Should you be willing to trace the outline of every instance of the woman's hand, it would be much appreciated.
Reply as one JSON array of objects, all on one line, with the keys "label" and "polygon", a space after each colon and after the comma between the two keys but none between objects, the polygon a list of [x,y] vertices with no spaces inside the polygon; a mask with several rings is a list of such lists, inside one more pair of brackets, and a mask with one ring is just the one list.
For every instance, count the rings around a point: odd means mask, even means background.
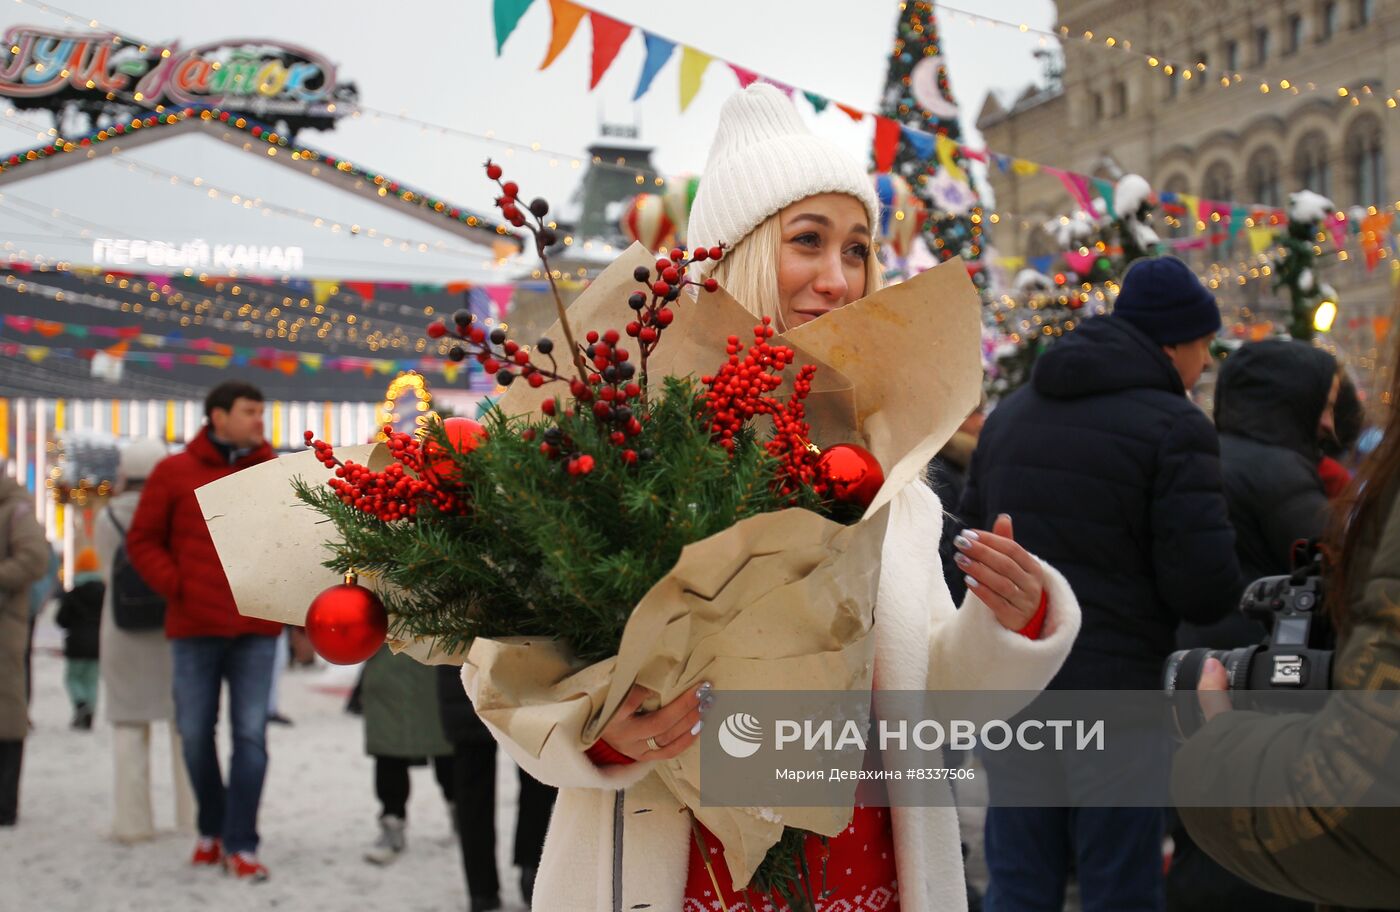
[{"label": "woman's hand", "polygon": [[1020,631],[1031,621],[1037,612],[1045,587],[1045,575],[1041,564],[1014,540],[1012,522],[1008,515],[1002,513],[995,521],[993,531],[965,530],[953,540],[958,550],[954,560],[965,574],[968,587],[991,609],[997,621],[1007,630]]},{"label": "woman's hand", "polygon": [[611,720],[601,733],[600,739],[618,752],[637,761],[666,760],[677,756],[693,744],[703,727],[702,715],[714,702],[710,682],[705,682],[694,691],[682,695],[655,712],[641,712],[640,707],[648,698],[656,696],[655,692],[640,685],[633,685]]}]

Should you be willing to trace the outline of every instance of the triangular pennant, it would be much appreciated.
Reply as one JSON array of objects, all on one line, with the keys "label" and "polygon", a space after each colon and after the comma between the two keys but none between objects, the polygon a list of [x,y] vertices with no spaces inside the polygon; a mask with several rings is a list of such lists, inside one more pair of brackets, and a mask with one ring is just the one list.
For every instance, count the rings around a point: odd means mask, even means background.
[{"label": "triangular pennant", "polygon": [[1346,242],[1348,223],[1347,217],[1345,213],[1339,211],[1324,219],[1325,223],[1333,241],[1334,247],[1338,250],[1344,249]]},{"label": "triangular pennant", "polygon": [[675,43],[647,32],[643,32],[646,54],[641,74],[632,100],[639,100],[649,89],[656,75],[669,59],[675,48]]},{"label": "triangular pennant", "polygon": [[590,11],[589,15],[593,36],[592,72],[589,86],[590,90],[595,88],[618,54],[622,45],[631,33],[632,28],[630,24],[616,20],[595,11]]},{"label": "triangular pennant", "polygon": [[1199,197],[1187,194],[1178,194],[1180,202],[1184,206],[1186,211],[1185,216],[1194,232],[1198,223]]},{"label": "triangular pennant", "polygon": [[804,96],[817,113],[822,113],[829,104],[829,100],[822,96],[809,91],[804,91]]},{"label": "triangular pennant", "polygon": [[312,280],[313,296],[315,304],[324,304],[336,290],[336,283],[326,280]]},{"label": "triangular pennant", "polygon": [[680,110],[684,112],[698,93],[703,76],[713,59],[711,56],[688,46],[684,46],[682,52],[680,82]]},{"label": "triangular pennant", "polygon": [[746,88],[760,78],[759,74],[753,71],[735,64],[731,63],[729,65],[739,82],[740,88]]},{"label": "triangular pennant", "polygon": [[1038,163],[1023,159],[1010,159],[1009,166],[1012,173],[1018,176],[1030,176],[1040,173],[1041,167]]},{"label": "triangular pennant", "polygon": [[112,357],[120,359],[126,355],[129,349],[129,342],[124,340],[116,344],[105,349],[106,354]]},{"label": "triangular pennant", "polygon": [[939,133],[936,137],[937,153],[939,162],[945,173],[960,183],[968,184],[969,180],[967,174],[956,161],[959,146],[956,142],[945,135]]},{"label": "triangular pennant", "polygon": [[1253,227],[1246,230],[1252,254],[1257,255],[1262,253],[1270,247],[1273,241],[1273,229],[1266,227]]},{"label": "triangular pennant", "polygon": [[63,323],[59,322],[35,319],[33,326],[34,330],[41,335],[47,338],[52,338],[63,333],[65,326]]},{"label": "triangular pennant", "polygon": [[552,17],[552,28],[550,45],[546,55],[539,68],[541,70],[547,69],[569,44],[587,10],[568,0],[549,0]]},{"label": "triangular pennant", "polygon": [[534,0],[494,0],[493,7],[493,13],[496,41],[496,52],[498,57],[506,40],[514,30],[525,13],[532,4]]},{"label": "triangular pennant", "polygon": [[46,347],[36,346],[25,346],[25,355],[33,363],[39,363],[46,359],[50,353],[50,349]]},{"label": "triangular pennant", "polygon": [[1114,206],[1113,199],[1115,187],[1113,183],[1107,180],[1092,177],[1091,182],[1094,189],[1105,204],[1105,210],[1110,218],[1116,219],[1117,215]]},{"label": "triangular pennant", "polygon": [[921,159],[927,160],[933,157],[935,150],[935,141],[933,135],[904,125],[901,129],[901,134],[904,140],[914,151],[917,156]]},{"label": "triangular pennant", "polygon": [[355,292],[367,301],[372,301],[375,296],[375,283],[371,282],[347,282],[341,283],[347,288]]},{"label": "triangular pennant", "polygon": [[889,172],[893,166],[901,130],[900,124],[888,117],[876,116],[873,148],[876,171],[882,173]]},{"label": "triangular pennant", "polygon": [[865,112],[859,110],[839,103],[835,103],[837,108],[843,112],[855,122],[860,122],[866,117]]},{"label": "triangular pennant", "polygon": [[496,311],[495,316],[498,321],[506,319],[514,290],[513,286],[507,284],[487,286],[485,290],[492,301]]}]

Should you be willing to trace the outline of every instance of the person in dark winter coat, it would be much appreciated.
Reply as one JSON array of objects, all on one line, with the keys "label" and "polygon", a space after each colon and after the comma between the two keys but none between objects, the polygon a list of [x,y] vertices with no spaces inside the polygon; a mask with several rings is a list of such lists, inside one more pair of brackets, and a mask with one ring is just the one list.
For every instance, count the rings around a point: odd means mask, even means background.
[{"label": "person in dark winter coat", "polygon": [[[1334,411],[1341,382],[1334,357],[1321,350],[1297,341],[1271,340],[1243,345],[1222,367],[1215,391],[1215,420],[1220,439],[1222,469],[1238,558],[1247,580],[1290,573],[1293,542],[1321,538],[1328,514],[1328,498],[1319,469],[1321,439],[1335,438]],[[1173,830],[1174,852],[1167,878],[1168,908],[1185,912],[1230,912],[1243,908],[1265,912],[1306,912],[1312,905],[1263,891],[1235,876],[1202,853],[1184,826]],[[1269,632],[1258,622],[1234,610],[1215,623],[1203,626],[1184,624],[1177,637],[1181,648],[1236,648],[1263,642]]]},{"label": "person in dark winter coat", "polygon": [[[459,666],[438,665],[437,674],[439,710],[443,731],[453,746],[453,795],[465,877],[471,912],[484,912],[501,908],[496,857],[495,802],[496,743],[485,725],[480,721],[462,685]],[[521,893],[529,905],[557,790],[518,769],[520,786],[514,844],[514,862],[521,870]]]},{"label": "person in dark winter coat", "polygon": [[97,557],[92,548],[84,548],[75,558],[73,585],[62,594],[55,622],[66,631],[64,649],[65,661],[65,685],[73,706],[72,728],[84,731],[91,730],[98,695],[100,625],[106,586],[101,575]]},{"label": "person in dark winter coat", "polygon": [[[1322,536],[1328,511],[1328,498],[1319,472],[1320,438],[1334,436],[1333,412],[1340,383],[1335,359],[1324,351],[1297,341],[1272,340],[1244,345],[1222,366],[1216,388],[1215,420],[1220,437],[1221,464],[1230,519],[1236,535],[1236,551],[1246,581],[1290,572],[1293,542]],[[1222,648],[1259,643],[1267,633],[1261,625],[1233,610],[1212,626],[1184,625],[1178,637],[1181,648],[1204,646]]]},{"label": "person in dark winter coat", "polygon": [[[1002,513],[1013,517],[1019,541],[1066,576],[1082,605],[1083,627],[1051,689],[1156,689],[1181,620],[1211,623],[1236,606],[1242,585],[1221,479],[1216,434],[1205,414],[1186,397],[1211,360],[1209,344],[1222,323],[1214,298],[1181,261],[1166,257],[1140,260],[1126,273],[1113,315],[1087,320],[1037,360],[1030,383],[1004,400],[985,422],[960,513],[969,526],[984,528]],[[1162,908],[1162,812],[1149,808],[1033,808],[992,806],[988,811],[985,840],[990,880],[985,902],[987,910],[1057,908],[1062,902],[1070,858],[1075,858],[1085,907],[1145,910]],[[1080,794],[1087,771],[1063,769],[1066,789]],[[989,779],[995,805],[998,777],[991,767]]]}]

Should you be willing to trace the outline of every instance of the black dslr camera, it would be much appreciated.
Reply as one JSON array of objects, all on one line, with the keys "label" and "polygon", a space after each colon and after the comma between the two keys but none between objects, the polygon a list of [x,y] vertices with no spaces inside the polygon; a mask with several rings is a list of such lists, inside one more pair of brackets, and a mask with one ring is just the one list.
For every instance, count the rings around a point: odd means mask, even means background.
[{"label": "black dslr camera", "polygon": [[1195,691],[1206,659],[1214,656],[1225,666],[1230,690],[1330,690],[1333,634],[1323,609],[1322,556],[1315,543],[1301,541],[1294,546],[1291,575],[1264,577],[1248,585],[1239,608],[1245,615],[1264,624],[1271,632],[1265,643],[1234,649],[1198,648],[1171,653],[1164,668],[1164,688],[1168,696],[1179,690]]}]

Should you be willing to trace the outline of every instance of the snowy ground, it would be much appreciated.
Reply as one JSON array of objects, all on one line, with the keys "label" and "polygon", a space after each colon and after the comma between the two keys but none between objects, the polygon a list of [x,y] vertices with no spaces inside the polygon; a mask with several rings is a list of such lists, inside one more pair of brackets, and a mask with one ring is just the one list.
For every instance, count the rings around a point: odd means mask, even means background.
[{"label": "snowy ground", "polygon": [[[18,827],[0,829],[0,912],[188,912],[192,910],[394,910],[398,912],[447,912],[466,909],[465,888],[457,845],[441,794],[428,767],[413,770],[408,851],[388,869],[367,864],[361,857],[377,834],[371,760],[363,753],[362,722],[342,709],[357,670],[328,666],[283,674],[280,707],[296,724],[269,727],[270,763],[260,818],[261,856],[272,877],[264,884],[238,883],[212,869],[193,869],[188,863],[194,835],[174,832],[169,741],[157,731],[152,771],[159,836],[152,843],[122,847],[107,837],[110,828],[111,728],[100,718],[90,734],[69,730],[70,707],[62,684],[61,631],[44,621],[36,633],[34,723],[25,751]],[[513,763],[498,754],[498,851],[505,912],[525,912],[518,889],[518,872],[509,864],[517,783]],[[972,882],[985,887],[980,808],[960,810]],[[1072,891],[1066,908],[1077,909],[1077,898]],[[227,727],[219,735],[226,750]]]},{"label": "snowy ground", "polygon": [[[191,910],[397,910],[419,912],[465,909],[467,904],[459,853],[445,806],[430,769],[415,767],[409,810],[409,849],[394,866],[378,869],[361,858],[377,834],[371,760],[364,754],[361,720],[342,711],[355,670],[332,667],[283,674],[281,710],[295,721],[294,727],[269,727],[270,766],[260,815],[261,857],[272,875],[266,884],[239,883],[210,868],[193,869],[188,863],[194,836],[174,831],[169,740],[157,733],[152,773],[159,837],[152,843],[128,847],[110,841],[111,731],[101,715],[91,734],[69,730],[70,709],[63,687],[60,631],[44,623],[36,636],[34,730],[27,741],[21,785],[19,826],[0,830],[0,912],[187,912]],[[498,763],[498,832],[503,898],[507,912],[524,910],[518,891],[518,873],[509,863],[516,784],[514,768],[503,756]],[[227,729],[219,736],[226,749]]]}]

